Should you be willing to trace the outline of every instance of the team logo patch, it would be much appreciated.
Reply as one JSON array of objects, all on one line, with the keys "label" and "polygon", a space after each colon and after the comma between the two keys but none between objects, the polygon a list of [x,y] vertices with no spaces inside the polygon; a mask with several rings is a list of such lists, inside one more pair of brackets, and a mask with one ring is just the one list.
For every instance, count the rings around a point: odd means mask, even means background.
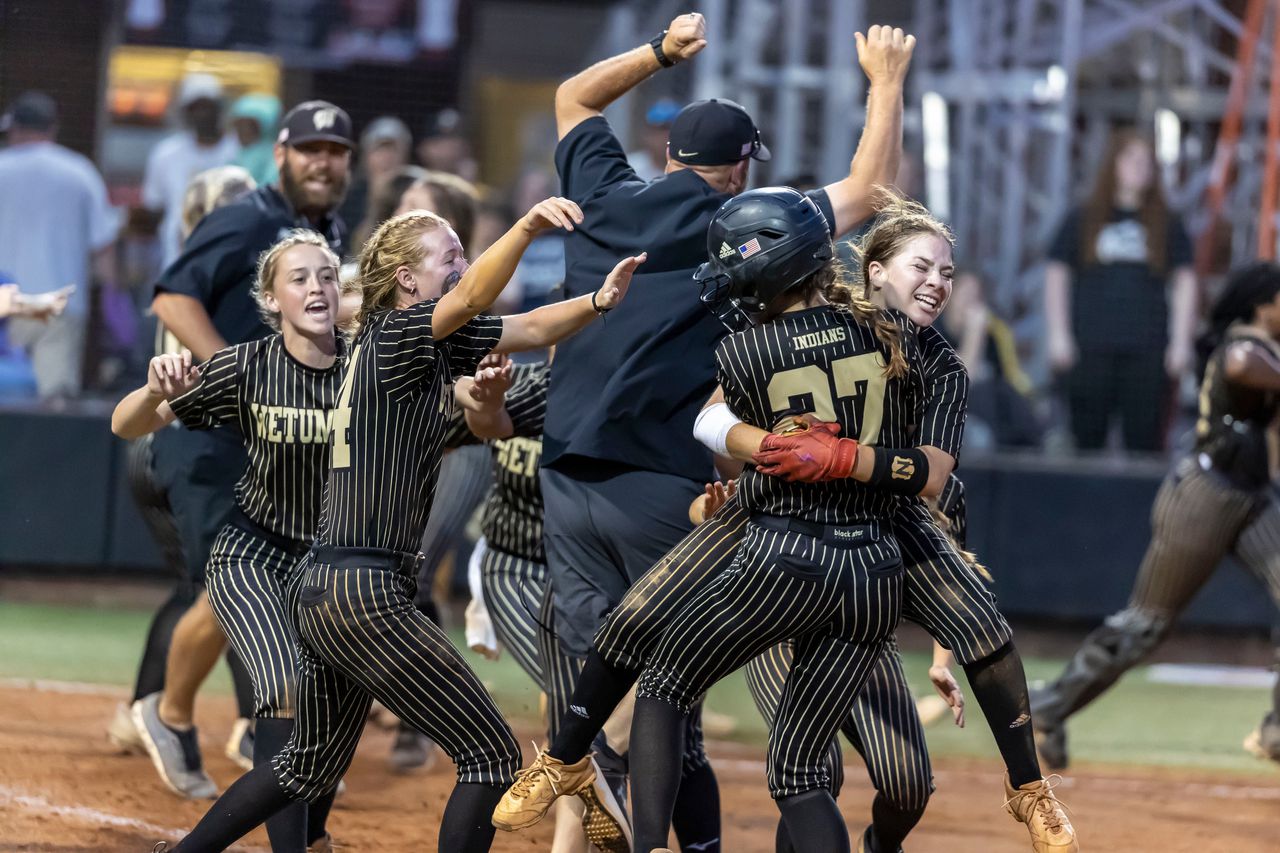
[{"label": "team logo patch", "polygon": [[892,466],[892,479],[908,480],[914,475],[915,471],[914,461],[906,457],[894,456]]},{"label": "team logo patch", "polygon": [[726,259],[734,254],[734,249],[726,243],[722,243],[719,252],[719,258],[722,260]]},{"label": "team logo patch", "polygon": [[313,125],[316,130],[324,130],[331,127],[335,124],[337,115],[335,110],[324,108],[316,111],[313,115]]},{"label": "team logo patch", "polygon": [[743,259],[748,258],[760,252],[761,247],[757,238],[752,238],[750,241],[738,247],[738,251]]}]

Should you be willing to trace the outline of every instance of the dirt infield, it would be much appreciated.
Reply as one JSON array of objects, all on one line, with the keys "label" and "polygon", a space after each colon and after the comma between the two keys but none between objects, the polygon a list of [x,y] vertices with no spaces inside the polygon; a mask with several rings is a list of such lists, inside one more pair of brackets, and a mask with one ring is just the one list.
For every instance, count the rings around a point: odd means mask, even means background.
[{"label": "dirt infield", "polygon": [[[176,837],[202,814],[207,805],[180,800],[164,789],[145,757],[117,755],[106,741],[102,729],[123,692],[68,693],[52,688],[0,686],[0,851],[149,851],[154,840]],[[1125,768],[1085,768],[1066,781],[1060,793],[1073,812],[1085,851],[1272,851],[1280,809],[1280,772],[1275,777]],[[447,760],[431,773],[396,777],[383,770],[391,736],[370,728],[347,780],[350,791],[334,811],[330,827],[348,851],[434,851],[435,827],[453,778]],[[921,825],[911,836],[909,850],[987,853],[1027,851],[1024,830],[1001,811],[1000,768],[990,763],[948,761],[937,768],[938,790]],[[764,791],[760,750],[719,742],[711,749],[721,783],[727,853],[771,851],[776,811]],[[202,743],[210,772],[221,785],[229,784],[239,772],[222,754],[221,746],[233,712],[230,700],[219,697],[201,700]],[[859,831],[869,815],[871,791],[860,768],[851,766],[841,803],[853,831]],[[524,834],[498,836],[494,851],[544,851],[551,827],[541,825]],[[269,849],[261,829],[238,849]]]}]

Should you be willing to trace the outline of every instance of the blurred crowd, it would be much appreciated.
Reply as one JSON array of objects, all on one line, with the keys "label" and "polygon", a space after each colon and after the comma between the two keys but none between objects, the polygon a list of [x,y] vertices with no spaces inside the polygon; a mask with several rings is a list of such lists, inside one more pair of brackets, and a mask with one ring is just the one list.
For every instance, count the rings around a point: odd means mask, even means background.
[{"label": "blurred crowd", "polygon": [[[1037,287],[995,300],[996,285],[962,264],[944,326],[973,378],[968,446],[987,450],[1000,448],[1161,453],[1178,440],[1194,410],[1197,373],[1196,336],[1206,295],[1192,270],[1191,241],[1165,199],[1151,141],[1133,130],[1119,130],[1080,198],[1072,206],[1045,252]],[[172,130],[148,154],[137,203],[128,209],[111,207],[102,177],[92,161],[58,144],[58,104],[40,91],[21,94],[0,118],[5,144],[0,157],[0,402],[35,399],[50,407],[80,396],[113,395],[137,382],[150,355],[167,344],[149,309],[160,268],[175,260],[199,210],[209,209],[211,187],[229,196],[280,181],[275,153],[283,107],[274,95],[253,93],[229,100],[216,76],[191,73],[176,87]],[[357,156],[334,177],[343,200],[338,210],[353,254],[379,223],[396,212],[420,208],[440,213],[452,223],[473,258],[511,225],[514,213],[557,191],[549,152],[506,187],[488,184],[470,145],[468,118],[452,108],[421,119],[382,115],[359,129]],[[550,233],[529,250],[497,309],[522,312],[554,298],[565,271],[562,239]],[[641,178],[654,178],[663,168],[668,129],[681,104],[664,98],[646,106],[629,157]],[[914,171],[908,157],[898,184],[910,194]],[[816,182],[812,176],[796,175],[778,181],[802,187]]]}]

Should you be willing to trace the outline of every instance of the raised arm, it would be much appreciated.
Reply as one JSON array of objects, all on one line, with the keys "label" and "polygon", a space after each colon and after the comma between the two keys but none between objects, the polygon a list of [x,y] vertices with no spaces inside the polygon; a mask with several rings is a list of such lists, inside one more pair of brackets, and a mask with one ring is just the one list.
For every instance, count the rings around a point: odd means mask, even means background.
[{"label": "raised arm", "polygon": [[843,235],[874,214],[874,194],[876,186],[892,184],[897,177],[902,148],[903,88],[915,43],[914,36],[905,34],[901,29],[877,25],[870,28],[866,36],[855,34],[859,62],[869,80],[866,122],[847,177],[826,187],[835,216],[834,229],[836,236]]},{"label": "raised arm", "polygon": [[200,381],[200,368],[192,363],[192,354],[187,350],[180,354],[167,354],[153,358],[149,364],[147,384],[129,394],[117,405],[112,416],[112,432],[123,439],[134,439],[159,430],[173,421],[176,416],[167,402],[189,392]]},{"label": "raised arm", "polygon": [[501,237],[482,253],[460,278],[458,285],[441,297],[433,313],[431,334],[436,341],[442,340],[491,306],[511,278],[524,252],[535,237],[544,232],[556,228],[572,231],[575,223],[581,223],[583,216],[579,206],[565,198],[553,197],[535,205]]},{"label": "raised arm", "polygon": [[[580,72],[559,86],[555,98],[555,108],[558,138],[562,139],[582,121],[601,114],[606,107],[663,67],[651,45],[645,44],[597,63]],[[662,41],[662,53],[673,63],[689,59],[705,47],[705,21],[699,13],[689,13],[674,18]]]}]

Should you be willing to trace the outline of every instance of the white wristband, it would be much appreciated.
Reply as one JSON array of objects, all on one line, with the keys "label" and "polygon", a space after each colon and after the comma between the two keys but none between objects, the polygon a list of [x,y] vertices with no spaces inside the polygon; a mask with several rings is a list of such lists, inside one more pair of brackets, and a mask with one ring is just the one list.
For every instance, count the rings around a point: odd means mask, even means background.
[{"label": "white wristband", "polygon": [[724,456],[728,456],[727,440],[730,429],[743,422],[734,415],[725,403],[717,403],[703,409],[696,418],[693,431],[696,439],[714,453]]}]

